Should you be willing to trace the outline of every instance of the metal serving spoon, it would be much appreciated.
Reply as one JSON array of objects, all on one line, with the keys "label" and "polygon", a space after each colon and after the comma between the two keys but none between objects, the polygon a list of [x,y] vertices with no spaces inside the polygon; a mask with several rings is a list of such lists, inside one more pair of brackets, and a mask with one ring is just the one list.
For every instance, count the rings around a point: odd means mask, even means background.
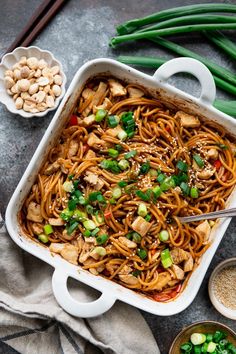
[{"label": "metal serving spoon", "polygon": [[195,216],[179,217],[177,218],[183,223],[187,223],[195,221],[205,220],[219,218],[236,216],[236,208],[229,208],[231,209],[226,209],[218,211],[207,213],[196,215]]}]

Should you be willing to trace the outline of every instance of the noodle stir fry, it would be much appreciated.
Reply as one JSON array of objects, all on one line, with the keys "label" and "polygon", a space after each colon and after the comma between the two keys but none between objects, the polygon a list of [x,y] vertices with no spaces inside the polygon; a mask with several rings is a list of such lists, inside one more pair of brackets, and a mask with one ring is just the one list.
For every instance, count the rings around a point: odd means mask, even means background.
[{"label": "noodle stir fry", "polygon": [[50,151],[25,202],[19,215],[23,233],[27,236],[49,247],[51,252],[59,254],[65,259],[73,264],[82,266],[93,274],[111,279],[131,289],[141,292],[157,301],[167,301],[173,299],[184,287],[191,273],[210,244],[209,237],[213,221],[196,222],[189,224],[180,224],[178,216],[194,215],[222,209],[236,182],[235,144],[225,131],[209,122],[202,122],[198,117],[184,112],[167,109],[158,99],[153,98],[138,85],[126,84],[115,79],[100,78],[91,80],[82,91],[74,114],[70,117],[56,144]]}]

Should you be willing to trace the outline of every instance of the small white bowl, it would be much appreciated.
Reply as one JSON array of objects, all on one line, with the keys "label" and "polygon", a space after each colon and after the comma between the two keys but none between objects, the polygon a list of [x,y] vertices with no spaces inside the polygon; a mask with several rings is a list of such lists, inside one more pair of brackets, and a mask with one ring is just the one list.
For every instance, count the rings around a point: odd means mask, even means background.
[{"label": "small white bowl", "polygon": [[[13,52],[4,55],[0,64],[0,102],[2,102],[11,113],[18,114],[25,118],[30,118],[35,116],[40,117],[45,116],[48,112],[56,109],[65,93],[66,77],[62,69],[61,63],[57,60],[55,58],[51,52],[46,50],[42,50],[34,45],[30,47],[20,47],[16,48]],[[42,112],[37,113],[33,113],[27,112],[22,109],[16,109],[14,101],[12,97],[7,92],[4,83],[4,75],[5,71],[12,68],[12,66],[18,62],[22,56],[28,57],[36,57],[38,60],[43,59],[47,62],[48,66],[51,67],[57,65],[60,67],[60,75],[62,76],[63,80],[61,87],[61,96],[56,97],[54,106]]]},{"label": "small white bowl", "polygon": [[[219,264],[218,265],[214,270],[211,275],[209,280],[208,287],[209,296],[212,303],[216,310],[219,312],[224,316],[231,319],[236,320],[236,310],[231,309],[223,305],[218,299],[214,291],[213,284],[215,279],[219,273],[223,269],[227,267],[233,266],[236,267],[236,257],[227,259]],[[222,284],[223,288],[224,284]]]}]

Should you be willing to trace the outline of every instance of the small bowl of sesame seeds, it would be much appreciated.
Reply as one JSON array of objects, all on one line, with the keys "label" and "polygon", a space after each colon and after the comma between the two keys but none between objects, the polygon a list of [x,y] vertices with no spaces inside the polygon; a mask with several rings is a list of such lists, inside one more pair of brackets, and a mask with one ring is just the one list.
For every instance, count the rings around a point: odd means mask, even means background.
[{"label": "small bowl of sesame seeds", "polygon": [[50,111],[55,109],[58,105],[65,93],[65,89],[66,77],[62,69],[61,63],[54,57],[52,53],[34,46],[29,47],[17,47],[14,51],[3,56],[0,66],[0,100],[7,108],[10,112],[20,115],[25,118],[30,118],[34,116],[44,116]]},{"label": "small bowl of sesame seeds", "polygon": [[236,258],[230,258],[220,263],[215,269],[212,273],[209,280],[208,289],[210,298],[213,305],[220,313],[226,317],[231,319],[236,320]]}]

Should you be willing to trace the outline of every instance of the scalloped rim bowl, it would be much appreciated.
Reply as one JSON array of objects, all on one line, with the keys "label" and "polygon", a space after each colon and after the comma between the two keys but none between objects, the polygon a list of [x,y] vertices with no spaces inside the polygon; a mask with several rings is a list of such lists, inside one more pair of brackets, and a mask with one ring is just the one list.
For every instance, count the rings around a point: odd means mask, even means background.
[{"label": "scalloped rim bowl", "polygon": [[[2,102],[11,113],[20,115],[25,118],[37,117],[41,117],[46,115],[47,113],[56,109],[65,93],[66,77],[62,69],[62,64],[54,56],[51,52],[47,50],[43,50],[35,46],[29,47],[19,47],[10,53],[4,55],[0,64],[0,102]],[[39,60],[44,59],[50,67],[56,65],[60,66],[60,75],[62,76],[63,80],[61,87],[62,92],[60,96],[55,99],[55,104],[52,108],[48,108],[48,109],[42,112],[36,113],[25,112],[23,109],[17,110],[13,99],[7,92],[4,83],[4,75],[5,71],[12,68],[12,66],[18,62],[22,56],[31,57],[35,57]]]},{"label": "scalloped rim bowl", "polygon": [[218,264],[217,266],[212,273],[209,280],[208,287],[209,296],[212,303],[216,310],[222,314],[224,316],[231,319],[236,320],[236,310],[235,310],[228,308],[221,303],[218,299],[214,291],[213,286],[214,280],[218,274],[221,270],[227,267],[233,266],[236,267],[236,257],[234,257],[225,260]]},{"label": "scalloped rim bowl", "polygon": [[236,345],[236,334],[232,329],[225,325],[219,322],[215,321],[200,321],[192,324],[182,329],[177,335],[172,343],[172,344],[169,350],[169,354],[180,354],[180,345],[184,343],[189,341],[191,334],[196,332],[201,333],[213,333],[217,330],[221,330],[227,333],[227,337],[229,341]]}]

